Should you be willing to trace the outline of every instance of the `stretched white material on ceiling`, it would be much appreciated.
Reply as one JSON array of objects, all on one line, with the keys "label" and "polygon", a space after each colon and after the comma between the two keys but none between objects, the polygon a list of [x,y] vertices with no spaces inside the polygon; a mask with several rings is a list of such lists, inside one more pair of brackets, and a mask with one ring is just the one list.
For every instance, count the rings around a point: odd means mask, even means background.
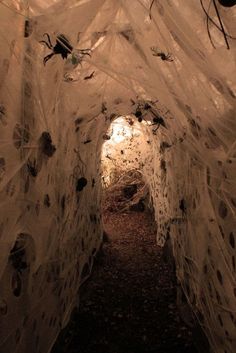
[{"label": "stretched white material on ceiling", "polygon": [[[164,2],[154,1],[150,19],[149,12],[150,1],[132,0],[90,0],[85,1],[65,0],[46,1],[42,0],[20,1],[1,0],[0,5],[0,212],[0,352],[48,352],[61,328],[65,325],[76,302],[79,285],[88,275],[101,240],[100,218],[101,174],[100,160],[103,137],[113,120],[120,115],[129,115],[141,110],[147,121],[153,121],[154,114],[161,116],[164,122],[155,132],[155,125],[143,131],[151,142],[151,154],[148,167],[144,171],[151,190],[158,226],[157,242],[163,245],[168,228],[171,234],[177,266],[177,276],[210,341],[214,352],[233,353],[236,345],[235,220],[236,196],[235,174],[236,154],[236,124],[235,120],[236,90],[235,62],[236,58],[236,41],[228,36],[230,49],[228,50],[222,33],[209,21],[209,27],[214,49],[207,33],[206,18],[199,1],[168,0]],[[51,52],[41,41],[47,31],[54,46],[57,35],[62,34],[69,38],[73,51],[65,61],[57,54],[43,66],[43,58]],[[218,6],[226,32],[236,38],[236,7],[226,8]],[[218,21],[213,5],[203,0],[203,4],[214,21]],[[174,61],[163,61],[160,56],[154,56],[155,52],[170,53]],[[76,181],[84,176],[88,184],[81,191]],[[25,22],[30,18],[29,35],[24,38]],[[80,49],[91,49],[91,57],[82,55]],[[149,102],[151,108],[145,109],[145,101]]]}]

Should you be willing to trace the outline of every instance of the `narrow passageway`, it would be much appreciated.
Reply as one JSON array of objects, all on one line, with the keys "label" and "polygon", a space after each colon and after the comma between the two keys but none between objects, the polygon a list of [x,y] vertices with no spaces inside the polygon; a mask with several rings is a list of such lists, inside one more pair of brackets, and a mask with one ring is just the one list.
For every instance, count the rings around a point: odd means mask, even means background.
[{"label": "narrow passageway", "polygon": [[163,259],[163,250],[156,245],[155,238],[156,226],[152,215],[147,208],[144,212],[138,211],[130,211],[114,212],[114,205],[107,208],[103,216],[105,231],[104,243],[95,263],[92,275],[81,288],[79,310],[75,312],[69,325],[61,335],[53,350],[53,353],[152,353],[193,353],[197,352],[191,331],[180,318],[176,305],[176,280],[173,266],[169,266]]}]

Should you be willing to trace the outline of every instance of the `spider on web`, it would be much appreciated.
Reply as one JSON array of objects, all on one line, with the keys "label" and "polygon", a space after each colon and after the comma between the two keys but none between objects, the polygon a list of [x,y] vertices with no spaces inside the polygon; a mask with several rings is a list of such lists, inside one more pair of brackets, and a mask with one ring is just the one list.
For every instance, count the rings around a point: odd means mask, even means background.
[{"label": "spider on web", "polygon": [[156,56],[161,58],[161,60],[170,62],[174,61],[171,54],[169,53],[165,53],[167,54],[163,53],[165,52],[159,51],[158,50],[156,47],[152,47],[150,48],[152,52],[153,57],[154,56]]},{"label": "spider on web", "polygon": [[[62,34],[57,35],[56,39],[56,43],[53,47],[50,36],[48,33],[44,33],[44,37],[45,35],[47,37],[47,41],[45,40],[40,41],[40,43],[45,44],[48,48],[52,50],[52,52],[46,56],[44,57],[43,61],[44,65],[45,65],[47,61],[51,59],[54,55],[60,54],[64,60],[65,59],[66,59],[69,54],[72,54],[73,48],[66,36]],[[91,49],[78,49],[77,52],[72,59],[77,63],[81,63],[82,60],[85,55],[91,56],[90,51],[91,53]]]}]

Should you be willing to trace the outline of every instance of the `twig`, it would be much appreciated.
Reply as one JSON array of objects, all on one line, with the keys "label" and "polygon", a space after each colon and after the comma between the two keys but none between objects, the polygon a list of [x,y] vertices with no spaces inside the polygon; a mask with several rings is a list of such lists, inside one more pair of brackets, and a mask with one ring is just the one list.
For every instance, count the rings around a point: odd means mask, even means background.
[{"label": "twig", "polygon": [[[208,10],[206,10],[203,4],[203,0],[200,0],[200,3],[203,10],[207,18],[207,28],[208,36],[213,47],[214,49],[215,47],[212,40],[209,28],[209,21],[220,31],[223,33],[226,44],[228,49],[230,49],[229,46],[228,42],[227,37],[234,40],[236,39],[236,37],[234,37],[227,33],[224,28],[223,24],[221,20],[219,12],[215,2],[215,0],[210,0]],[[209,16],[209,12],[212,1],[213,1],[218,18],[221,26],[220,26]]]},{"label": "twig", "polygon": [[[207,16],[207,30],[208,36],[209,38],[213,48],[216,49],[216,48],[213,42],[210,31],[209,24],[209,18],[211,17]],[[211,2],[210,0],[208,9],[207,13],[209,13],[210,9],[210,8],[212,1]]]},{"label": "twig", "polygon": [[215,2],[215,0],[213,0],[213,2],[217,15],[221,28],[221,29],[223,33],[227,48],[228,49],[230,49],[226,34],[223,24],[221,20],[220,14],[219,13],[218,8]]}]

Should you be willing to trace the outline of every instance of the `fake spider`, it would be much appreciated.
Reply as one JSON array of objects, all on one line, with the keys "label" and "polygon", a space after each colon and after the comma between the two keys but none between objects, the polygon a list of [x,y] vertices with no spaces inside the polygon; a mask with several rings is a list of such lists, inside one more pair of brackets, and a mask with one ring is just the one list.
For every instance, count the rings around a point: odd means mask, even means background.
[{"label": "fake spider", "polygon": [[61,55],[63,59],[67,58],[68,54],[69,54],[72,52],[73,48],[69,41],[63,34],[59,34],[56,39],[56,44],[54,47],[52,44],[50,37],[48,33],[44,33],[44,35],[42,35],[47,37],[47,42],[45,39],[39,42],[45,44],[48,48],[52,50],[52,53],[48,54],[43,60],[44,64],[45,65],[47,61],[53,57],[54,55],[59,54]]},{"label": "fake spider", "polygon": [[156,55],[159,56],[163,61],[167,61],[172,62],[173,60],[173,58],[172,58],[170,53],[164,54],[166,53],[161,52]]},{"label": "fake spider", "polygon": [[184,198],[180,200],[179,203],[179,208],[182,212],[183,215],[186,214],[187,210],[187,206],[186,201]]},{"label": "fake spider", "polygon": [[29,172],[31,176],[36,177],[38,174],[37,163],[35,158],[33,161],[30,161],[28,158],[27,169],[28,167],[28,172]]},{"label": "fake spider", "polygon": [[158,48],[152,47],[151,46],[151,51],[154,53],[151,55],[156,56],[157,56],[161,58],[161,60],[166,61],[172,62],[173,60],[173,59],[170,53],[165,54],[164,52],[160,52],[156,49]]},{"label": "fake spider", "polygon": [[[86,185],[87,185],[88,181],[83,175],[85,175],[85,170],[86,166],[82,159],[81,158],[79,150],[75,149],[74,150],[74,151],[77,155],[78,159],[80,163],[74,167],[73,172],[70,177],[71,182],[74,183],[74,178],[76,181],[75,185],[76,191],[77,192],[79,192],[83,190]],[[79,201],[79,197],[77,197],[77,201]],[[81,176],[82,174],[82,178]]]},{"label": "fake spider", "polygon": [[[45,39],[39,42],[45,44],[48,48],[52,50],[52,53],[48,54],[43,60],[44,64],[45,65],[47,61],[53,57],[54,55],[59,54],[61,55],[63,59],[66,59],[68,55],[72,53],[73,49],[73,47],[68,40],[65,35],[61,34],[58,35],[56,39],[56,44],[54,47],[52,44],[51,39],[48,33],[44,33],[44,37],[45,35],[47,38],[47,42]],[[87,55],[91,57],[90,53],[90,49],[78,49],[76,55],[74,59],[77,62],[81,63],[82,59],[84,55]]]},{"label": "fake spider", "polygon": [[27,269],[26,255],[25,246],[26,245],[22,244],[22,240],[17,240],[14,246],[11,250],[9,258],[13,267],[18,273],[22,274],[23,271]]}]

